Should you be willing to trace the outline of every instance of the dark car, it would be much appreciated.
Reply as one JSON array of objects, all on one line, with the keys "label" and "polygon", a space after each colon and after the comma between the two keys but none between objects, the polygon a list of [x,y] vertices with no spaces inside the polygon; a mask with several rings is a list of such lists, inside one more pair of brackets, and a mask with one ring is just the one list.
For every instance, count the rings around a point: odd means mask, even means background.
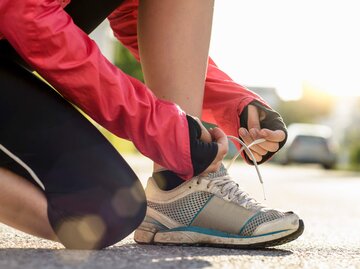
[{"label": "dark car", "polygon": [[313,163],[322,165],[326,169],[330,169],[334,167],[336,163],[336,153],[331,140],[332,132],[330,128],[321,125],[307,124],[294,124],[289,126],[288,130],[289,132],[289,136],[288,141],[277,158],[278,161],[283,164],[298,163]]}]

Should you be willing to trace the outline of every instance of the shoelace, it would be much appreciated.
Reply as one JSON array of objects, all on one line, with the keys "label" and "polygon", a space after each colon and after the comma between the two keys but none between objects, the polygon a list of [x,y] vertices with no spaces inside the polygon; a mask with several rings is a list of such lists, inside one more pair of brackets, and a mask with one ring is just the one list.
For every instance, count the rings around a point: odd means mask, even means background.
[{"label": "shoelace", "polygon": [[242,146],[238,152],[232,159],[226,169],[229,169],[230,167],[240,155],[242,152],[243,151],[245,150],[248,155],[250,155],[252,161],[256,170],[258,177],[259,180],[261,184],[263,192],[264,200],[266,200],[266,197],[264,183],[256,160],[253,154],[250,149],[252,146],[265,142],[266,140],[262,138],[263,139],[258,139],[253,141],[253,142],[248,145],[247,145],[240,139],[238,137],[232,136],[229,135],[228,138],[232,139],[241,144]]},{"label": "shoelace", "polygon": [[[245,150],[251,158],[256,169],[258,177],[263,189],[264,200],[266,200],[264,184],[255,158],[250,150],[251,147],[257,144],[259,144],[265,141],[265,139],[259,139],[252,142],[251,144],[247,145],[242,141],[238,138],[233,136],[229,136],[227,137],[236,141],[242,145],[242,146],[236,155],[232,159],[227,167],[222,166],[218,172],[212,173],[206,176],[210,180],[207,187],[211,188],[211,185],[215,185],[221,189],[219,194],[231,201],[235,201],[246,208],[259,208],[264,207],[261,203],[257,202],[254,198],[250,197],[249,194],[239,188],[239,185],[234,181],[231,178],[227,171],[234,162],[239,156],[241,152]],[[201,177],[198,178],[201,180]]]}]

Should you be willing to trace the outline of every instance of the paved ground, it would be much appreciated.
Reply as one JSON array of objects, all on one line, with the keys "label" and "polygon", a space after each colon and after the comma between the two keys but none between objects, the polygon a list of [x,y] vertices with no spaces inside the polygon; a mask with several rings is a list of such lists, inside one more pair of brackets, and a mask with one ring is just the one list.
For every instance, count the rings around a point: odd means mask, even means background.
[{"label": "paved ground", "polygon": [[[299,168],[294,166],[290,167],[263,166],[261,170],[266,184],[267,199],[266,204],[278,208],[291,209],[299,213],[305,222],[305,232],[297,241],[271,249],[263,250],[234,250],[213,248],[141,246],[135,244],[130,236],[122,242],[106,250],[100,251],[73,251],[65,250],[59,245],[22,234],[0,224],[0,269],[25,268],[33,269],[46,268],[152,268],[156,269],[167,268],[322,268],[353,268],[360,269],[360,174],[356,174],[340,172],[329,172],[310,166]],[[260,200],[262,200],[262,192],[261,187],[258,183],[253,168],[236,163],[229,171],[234,175],[240,175],[238,180],[243,187]],[[145,180],[151,169],[151,162],[129,157],[128,159],[140,177]]]}]

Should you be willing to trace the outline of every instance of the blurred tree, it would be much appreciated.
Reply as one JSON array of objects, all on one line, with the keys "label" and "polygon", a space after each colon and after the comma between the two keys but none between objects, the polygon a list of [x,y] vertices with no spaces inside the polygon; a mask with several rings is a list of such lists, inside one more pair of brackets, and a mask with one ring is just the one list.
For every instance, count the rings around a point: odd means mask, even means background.
[{"label": "blurred tree", "polygon": [[353,111],[352,112],[352,123],[345,131],[345,135],[343,143],[342,143],[344,148],[349,152],[349,160],[350,168],[358,170],[360,170],[360,98],[358,98],[357,103],[354,107]]},{"label": "blurred tree", "polygon": [[352,141],[350,149],[350,168],[357,170],[360,170],[360,142],[358,141]]},{"label": "blurred tree", "polygon": [[143,75],[140,63],[136,60],[133,56],[123,45],[118,42],[116,42],[115,55],[115,65],[118,66],[121,70],[130,75],[140,80],[140,81],[144,81]]},{"label": "blurred tree", "polygon": [[285,102],[281,102],[278,109],[284,120],[287,125],[293,123],[316,123],[322,118],[329,115],[333,108],[336,99],[329,94],[325,92],[318,90],[310,85],[306,83],[303,88],[303,94],[301,99],[297,100],[289,101]]}]

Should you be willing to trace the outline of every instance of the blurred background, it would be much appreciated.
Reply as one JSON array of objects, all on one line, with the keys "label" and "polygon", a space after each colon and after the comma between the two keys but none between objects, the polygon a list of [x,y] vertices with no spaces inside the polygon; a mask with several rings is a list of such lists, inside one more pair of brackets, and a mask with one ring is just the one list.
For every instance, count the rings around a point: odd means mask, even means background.
[{"label": "blurred background", "polygon": [[[272,161],[285,165],[293,163],[314,163],[326,169],[360,170],[360,77],[358,72],[360,68],[360,39],[359,32],[360,18],[357,14],[357,2],[349,0],[342,1],[322,0],[313,1],[309,0],[296,1],[276,0],[271,1],[261,0],[252,1],[238,0],[216,1],[210,54],[217,64],[237,82],[247,87],[260,95],[276,110],[282,115],[289,128],[289,138],[287,144]],[[106,56],[124,71],[141,80],[143,79],[140,66],[127,50],[118,43],[114,38],[108,25],[105,21],[92,35]],[[135,149],[130,142],[121,140],[102,130],[120,152],[136,153]]]}]

